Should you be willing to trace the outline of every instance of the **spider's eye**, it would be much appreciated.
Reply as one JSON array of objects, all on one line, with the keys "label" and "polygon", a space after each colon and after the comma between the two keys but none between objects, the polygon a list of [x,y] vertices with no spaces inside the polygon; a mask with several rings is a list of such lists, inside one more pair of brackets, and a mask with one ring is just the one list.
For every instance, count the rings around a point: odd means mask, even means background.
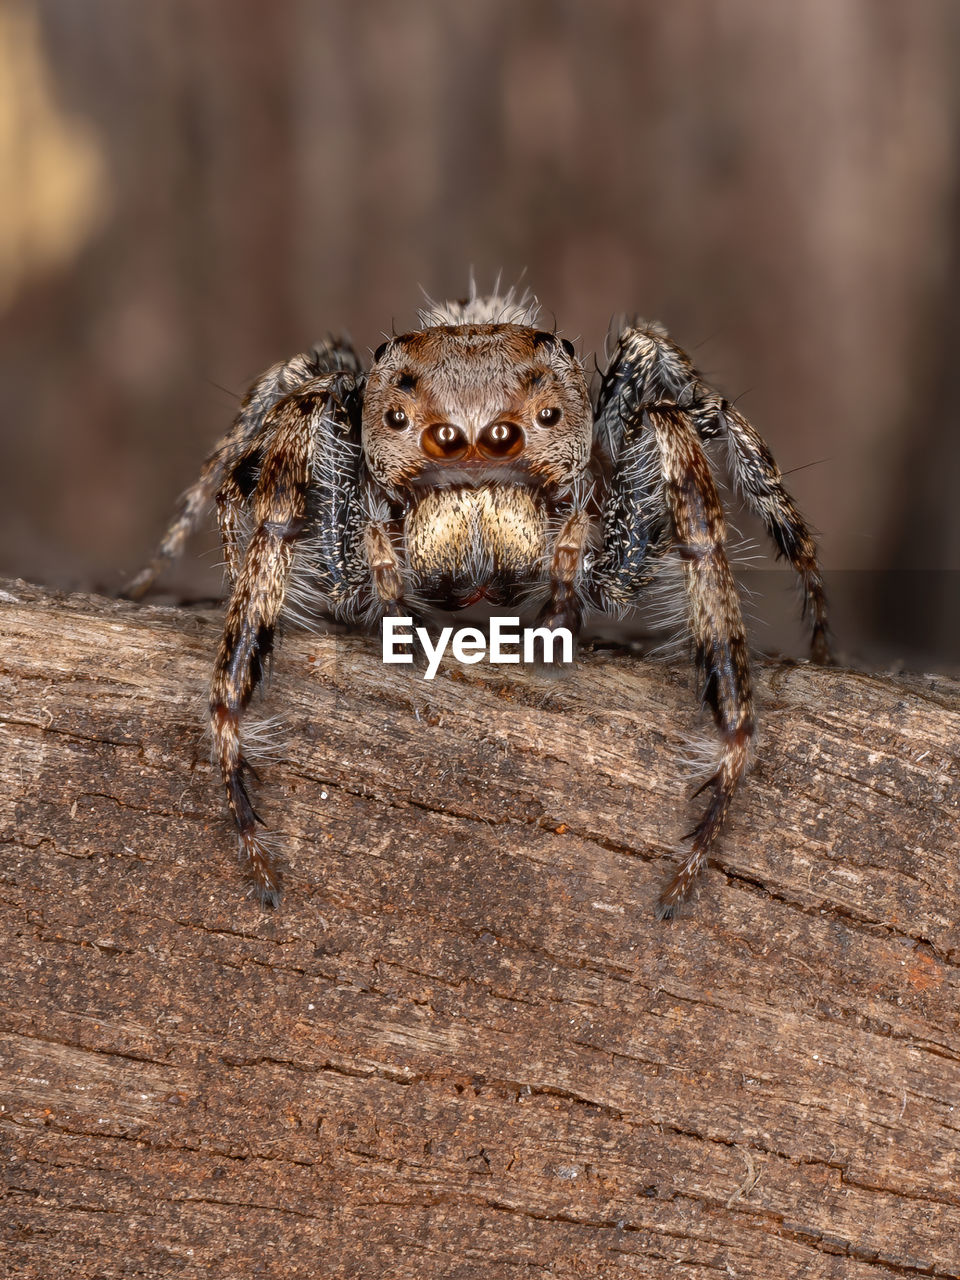
[{"label": "spider's eye", "polygon": [[545,426],[554,426],[560,421],[563,415],[563,411],[558,407],[548,407],[540,410],[537,416],[538,423]]},{"label": "spider's eye", "polygon": [[407,426],[409,421],[408,416],[402,409],[389,409],[384,414],[384,421],[387,426],[396,429],[401,429]]}]

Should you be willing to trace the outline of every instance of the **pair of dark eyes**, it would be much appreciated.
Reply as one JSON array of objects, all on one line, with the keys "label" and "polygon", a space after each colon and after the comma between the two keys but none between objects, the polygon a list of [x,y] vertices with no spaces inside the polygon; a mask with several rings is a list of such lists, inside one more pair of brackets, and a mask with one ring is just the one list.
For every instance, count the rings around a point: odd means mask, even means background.
[{"label": "pair of dark eyes", "polygon": [[[556,406],[543,408],[537,413],[537,422],[544,426],[554,426],[560,421],[563,415],[563,410]],[[389,409],[384,414],[384,421],[387,426],[398,430],[406,427],[409,423],[408,415],[401,409]]]}]

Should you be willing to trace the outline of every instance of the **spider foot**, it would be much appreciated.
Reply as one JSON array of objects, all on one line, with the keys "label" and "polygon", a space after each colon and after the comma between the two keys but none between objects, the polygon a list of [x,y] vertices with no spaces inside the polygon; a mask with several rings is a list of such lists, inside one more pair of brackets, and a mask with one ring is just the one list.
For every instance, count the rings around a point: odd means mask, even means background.
[{"label": "spider foot", "polygon": [[157,571],[152,563],[143,569],[125,584],[118,593],[118,598],[134,601],[139,601],[149,592],[157,577]]},{"label": "spider foot", "polygon": [[837,665],[832,652],[826,626],[818,623],[814,628],[811,640],[811,660],[818,665],[829,666]]},{"label": "spider foot", "polygon": [[533,666],[536,671],[543,674],[556,675],[564,674],[575,665],[579,647],[578,643],[581,621],[579,612],[567,606],[553,607],[547,606],[537,619],[533,639]]},{"label": "spider foot", "polygon": [[695,844],[686,854],[680,866],[659,897],[655,909],[655,915],[658,920],[671,920],[677,917],[684,903],[690,899],[707,864],[706,854]]},{"label": "spider foot", "polygon": [[262,908],[270,910],[279,906],[282,890],[282,859],[277,850],[271,849],[262,837],[253,832],[241,832],[238,839],[240,859],[250,883],[248,896],[257,898]]}]

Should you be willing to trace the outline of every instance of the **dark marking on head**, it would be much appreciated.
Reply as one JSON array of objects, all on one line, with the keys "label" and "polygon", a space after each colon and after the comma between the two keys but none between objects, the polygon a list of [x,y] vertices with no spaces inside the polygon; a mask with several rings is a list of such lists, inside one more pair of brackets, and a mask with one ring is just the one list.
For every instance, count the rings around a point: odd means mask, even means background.
[{"label": "dark marking on head", "polygon": [[565,338],[561,338],[554,332],[539,330],[533,334],[533,342],[535,347],[546,344],[553,346],[555,349],[558,345],[571,358],[575,357],[575,349],[571,341]]},{"label": "dark marking on head", "polygon": [[398,390],[411,394],[416,393],[417,383],[417,378],[416,374],[409,370],[402,370],[398,375],[396,379],[395,384]]}]

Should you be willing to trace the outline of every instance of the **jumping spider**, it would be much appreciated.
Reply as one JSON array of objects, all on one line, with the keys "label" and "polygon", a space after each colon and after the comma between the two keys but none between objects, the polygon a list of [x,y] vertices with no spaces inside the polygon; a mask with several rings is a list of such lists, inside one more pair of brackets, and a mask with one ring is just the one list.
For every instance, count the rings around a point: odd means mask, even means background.
[{"label": "jumping spider", "polygon": [[178,555],[201,514],[215,498],[231,594],[209,694],[212,734],[245,869],[263,904],[277,905],[280,885],[277,863],[260,838],[246,783],[240,720],[260,679],[279,623],[306,600],[312,613],[370,626],[386,615],[462,609],[479,601],[510,610],[540,594],[539,625],[579,631],[585,610],[618,615],[634,609],[671,552],[682,566],[689,630],[703,697],[716,722],[720,749],[705,789],[710,797],[680,864],[656,905],[659,918],[672,917],[704,868],[748,759],[755,723],[747,647],[738,596],[725,549],[724,514],[703,443],[721,441],[735,485],[798,575],[812,626],[812,657],[828,661],[825,598],[815,544],[764,441],[736,408],[700,378],[690,359],[658,326],[637,321],[623,327],[592,404],[581,363],[568,339],[537,327],[537,306],[527,297],[480,295],[461,302],[432,305],[420,314],[421,328],[383,342],[366,372],[349,342],[335,337],[270,369],[252,386],[233,425],[186,494],[153,562],[129,585],[127,595],[143,596],[165,564]]}]

